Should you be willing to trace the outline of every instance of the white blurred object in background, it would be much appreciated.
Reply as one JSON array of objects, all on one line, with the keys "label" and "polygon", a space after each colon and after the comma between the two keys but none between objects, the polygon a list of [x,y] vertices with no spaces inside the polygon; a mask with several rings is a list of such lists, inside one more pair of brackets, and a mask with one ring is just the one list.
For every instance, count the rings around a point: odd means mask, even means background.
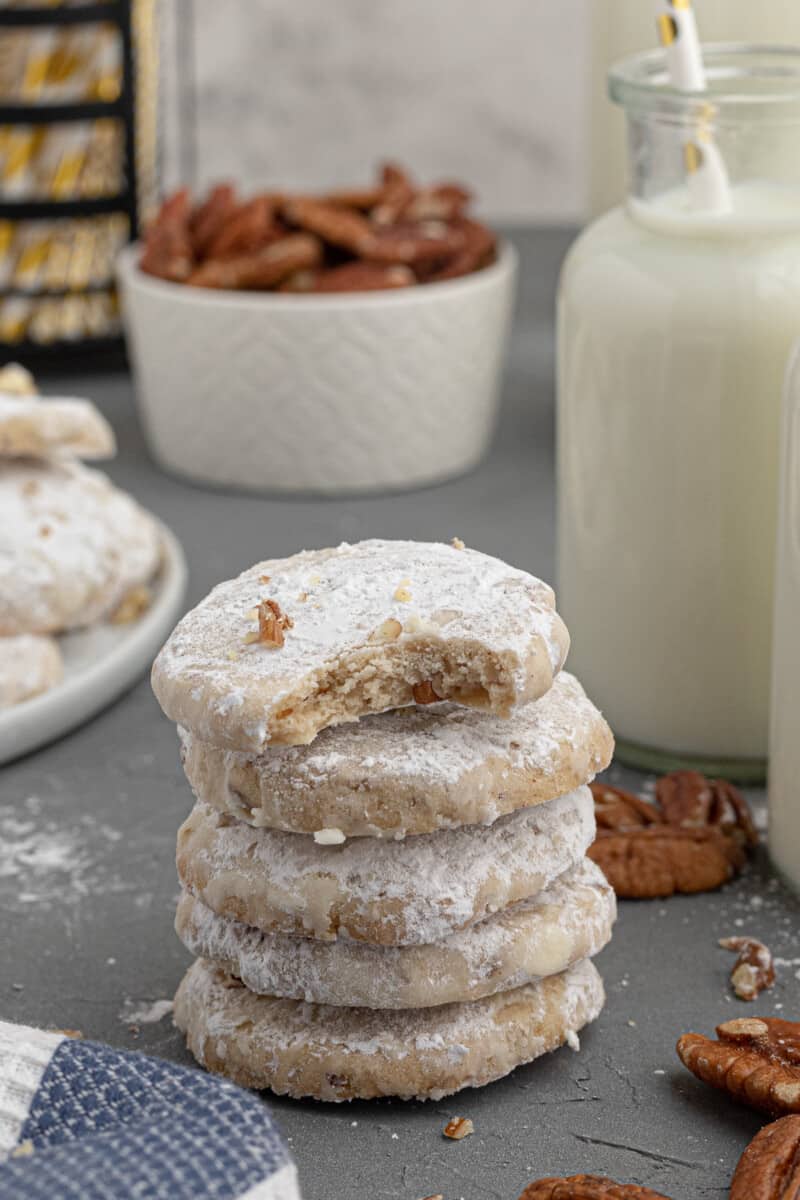
[{"label": "white blurred object in background", "polygon": [[800,347],[798,343],[787,375],[782,428],[782,453],[778,529],[769,778],[769,848],[774,862],[793,884],[800,890],[800,705]]},{"label": "white blurred object in background", "polygon": [[710,96],[717,119],[708,126],[730,174],[734,211],[724,215],[694,211],[686,177],[685,139],[709,118],[706,96],[687,98],[664,85],[664,53],[651,51],[622,64],[613,74],[613,91],[629,117],[632,191],[627,204],[598,219],[574,244],[564,265],[559,306],[559,607],[572,633],[571,663],[615,730],[620,758],[651,769],[666,769],[693,759],[708,772],[736,777],[763,778],[767,747],[780,406],[786,362],[800,326],[800,52],[760,53],[734,47],[706,52]]},{"label": "white blurred object in background", "polygon": [[[622,58],[656,45],[656,33],[652,5],[645,0],[591,0],[592,27],[591,50],[591,83],[588,108],[590,124],[589,152],[590,160],[589,198],[590,216],[596,216],[612,208],[624,199],[626,163],[625,127],[623,113],[607,99],[607,74],[610,67]],[[786,43],[800,45],[800,3],[795,0],[694,0],[701,38],[706,42]]]}]

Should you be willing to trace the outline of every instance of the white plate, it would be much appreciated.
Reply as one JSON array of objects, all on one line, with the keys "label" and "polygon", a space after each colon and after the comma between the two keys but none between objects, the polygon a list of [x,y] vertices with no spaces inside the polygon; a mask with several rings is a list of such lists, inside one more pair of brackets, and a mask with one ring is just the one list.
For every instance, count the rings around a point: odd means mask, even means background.
[{"label": "white plate", "polygon": [[155,655],[175,624],[181,610],[187,581],[186,561],[180,544],[168,528],[160,523],[164,554],[161,571],[156,581],[153,602],[141,618],[127,625],[102,624],[58,638],[64,661],[64,678],[60,684],[42,695],[0,712],[0,763],[6,763],[63,735],[103,709],[137,681],[149,668]]}]

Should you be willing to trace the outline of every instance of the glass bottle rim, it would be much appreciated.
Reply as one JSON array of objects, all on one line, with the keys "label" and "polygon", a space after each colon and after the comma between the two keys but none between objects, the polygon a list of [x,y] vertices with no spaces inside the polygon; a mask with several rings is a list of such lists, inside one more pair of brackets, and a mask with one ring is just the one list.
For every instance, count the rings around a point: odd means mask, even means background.
[{"label": "glass bottle rim", "polygon": [[800,46],[779,44],[719,43],[703,43],[703,55],[708,85],[704,91],[683,91],[670,84],[664,48],[637,53],[613,65],[608,73],[608,89],[611,100],[638,114],[687,119],[708,119],[710,105],[716,121],[800,121]]}]

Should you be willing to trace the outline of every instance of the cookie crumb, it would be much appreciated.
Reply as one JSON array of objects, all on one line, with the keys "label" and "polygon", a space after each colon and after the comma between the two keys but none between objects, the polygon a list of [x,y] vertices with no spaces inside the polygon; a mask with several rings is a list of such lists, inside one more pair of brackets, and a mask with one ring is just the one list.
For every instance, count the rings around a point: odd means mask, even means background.
[{"label": "cookie crumb", "polygon": [[334,827],[328,827],[315,831],[313,835],[316,845],[338,845],[343,844],[346,840],[346,836],[341,829]]},{"label": "cookie crumb", "polygon": [[460,1140],[474,1133],[474,1125],[471,1119],[462,1117],[453,1117],[447,1124],[443,1131],[444,1136],[452,1140]]},{"label": "cookie crumb", "polygon": [[580,1051],[580,1039],[577,1033],[573,1030],[568,1030],[565,1039],[566,1043],[572,1050],[576,1052]]},{"label": "cookie crumb", "polygon": [[10,1156],[14,1158],[28,1157],[34,1154],[34,1147],[33,1143],[30,1139],[26,1139],[13,1149]]},{"label": "cookie crumb", "polygon": [[465,544],[461,538],[456,536],[452,538],[451,544],[455,550],[465,550]]}]

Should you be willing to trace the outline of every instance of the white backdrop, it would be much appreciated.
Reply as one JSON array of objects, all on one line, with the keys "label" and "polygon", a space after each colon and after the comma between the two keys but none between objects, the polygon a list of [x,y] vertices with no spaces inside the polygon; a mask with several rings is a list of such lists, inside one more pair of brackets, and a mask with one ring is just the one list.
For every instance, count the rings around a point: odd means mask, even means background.
[{"label": "white backdrop", "polygon": [[498,219],[572,221],[582,213],[587,186],[588,0],[223,0],[164,0],[165,178],[169,186],[186,177],[201,185],[227,175],[251,185],[315,186],[364,180],[377,160],[394,155],[426,177],[453,176],[472,183],[487,214]]}]

